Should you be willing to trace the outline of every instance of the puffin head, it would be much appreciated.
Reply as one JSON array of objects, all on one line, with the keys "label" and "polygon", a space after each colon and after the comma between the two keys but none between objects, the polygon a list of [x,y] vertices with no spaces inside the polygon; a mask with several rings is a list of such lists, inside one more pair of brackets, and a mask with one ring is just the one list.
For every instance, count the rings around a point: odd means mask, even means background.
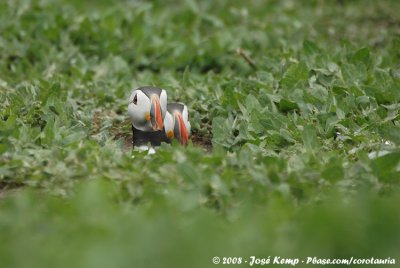
[{"label": "puffin head", "polygon": [[157,131],[163,129],[163,120],[166,114],[167,110],[167,94],[165,90],[158,88],[145,86],[147,87],[141,87],[134,90],[129,98],[128,111],[133,127],[142,131]]},{"label": "puffin head", "polygon": [[189,116],[188,109],[186,105],[182,103],[169,103],[167,106],[167,113],[164,119],[164,127],[165,133],[168,139],[171,140],[174,138],[178,138],[178,142],[187,146],[190,133],[191,127],[189,120]]}]

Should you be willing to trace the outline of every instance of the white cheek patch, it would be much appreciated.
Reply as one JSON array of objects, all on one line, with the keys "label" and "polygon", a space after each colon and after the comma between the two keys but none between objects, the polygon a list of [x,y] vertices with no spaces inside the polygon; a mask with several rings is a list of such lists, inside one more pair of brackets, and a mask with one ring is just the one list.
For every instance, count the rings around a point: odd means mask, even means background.
[{"label": "white cheek patch", "polygon": [[186,105],[185,104],[183,109],[182,116],[185,123],[188,121],[188,110]]},{"label": "white cheek patch", "polygon": [[[145,131],[149,128],[149,124],[146,120],[146,113],[150,113],[150,101],[148,97],[141,91],[140,90],[136,90],[131,94],[130,101],[130,102],[128,106],[128,113],[132,122],[133,126],[138,129]],[[135,104],[132,102],[135,96],[136,94],[137,99],[137,103]]]},{"label": "white cheek patch", "polygon": [[164,119],[164,124],[165,132],[168,133],[168,131],[173,131],[174,123],[173,116],[168,112],[167,111]]},{"label": "white cheek patch", "polygon": [[166,116],[167,108],[167,94],[165,90],[164,89],[161,91],[160,98],[160,102],[162,117],[164,118]]},{"label": "white cheek patch", "polygon": [[188,134],[190,135],[190,131],[191,127],[190,123],[188,119],[189,119],[189,115],[187,106],[185,104],[183,110],[182,114],[183,120],[185,125],[187,129]]},{"label": "white cheek patch", "polygon": [[189,136],[191,133],[191,126],[190,122],[187,122],[186,126],[188,134]]},{"label": "white cheek patch", "polygon": [[141,91],[138,91],[138,99],[137,106],[144,112],[150,112],[151,102],[149,98]]}]

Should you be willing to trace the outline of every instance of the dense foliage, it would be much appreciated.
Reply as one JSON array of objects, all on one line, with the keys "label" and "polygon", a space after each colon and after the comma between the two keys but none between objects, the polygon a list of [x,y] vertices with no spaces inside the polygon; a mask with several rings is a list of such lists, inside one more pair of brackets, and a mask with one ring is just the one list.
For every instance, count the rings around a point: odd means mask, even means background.
[{"label": "dense foliage", "polygon": [[[125,1],[7,0],[0,3],[0,262],[2,267],[121,267],[214,267],[211,261],[213,256],[282,256],[291,257],[314,256],[325,258],[365,257],[400,258],[400,148],[400,1],[219,1]],[[190,108],[193,141],[185,148],[175,144],[161,146],[154,155],[130,150],[130,124],[126,114],[127,102],[131,89],[142,85],[154,85],[167,89],[169,100],[184,101]]]}]

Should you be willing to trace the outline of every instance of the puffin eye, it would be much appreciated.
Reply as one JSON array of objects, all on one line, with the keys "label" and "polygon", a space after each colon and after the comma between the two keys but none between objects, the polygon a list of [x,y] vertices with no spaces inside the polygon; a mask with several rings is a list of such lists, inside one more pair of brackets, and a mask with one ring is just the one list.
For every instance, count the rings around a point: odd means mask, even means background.
[{"label": "puffin eye", "polygon": [[134,97],[133,102],[136,106],[137,103],[137,93]]}]

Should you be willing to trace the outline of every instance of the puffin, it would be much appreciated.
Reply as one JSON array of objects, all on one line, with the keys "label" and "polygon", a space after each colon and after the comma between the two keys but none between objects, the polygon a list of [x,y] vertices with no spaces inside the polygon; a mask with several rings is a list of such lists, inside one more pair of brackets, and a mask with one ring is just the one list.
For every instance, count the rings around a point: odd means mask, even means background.
[{"label": "puffin", "polygon": [[167,113],[167,92],[163,89],[155,87],[145,86],[133,90],[129,99],[128,112],[132,125],[132,139],[133,147],[147,147],[148,143],[154,146],[159,146],[161,143],[164,131],[164,120]]},{"label": "puffin", "polygon": [[182,103],[167,103],[167,112],[164,119],[164,133],[162,141],[169,143],[175,138],[179,141],[179,143],[183,145],[187,145],[188,143],[191,127],[189,120],[189,114],[188,109],[186,105]]}]

